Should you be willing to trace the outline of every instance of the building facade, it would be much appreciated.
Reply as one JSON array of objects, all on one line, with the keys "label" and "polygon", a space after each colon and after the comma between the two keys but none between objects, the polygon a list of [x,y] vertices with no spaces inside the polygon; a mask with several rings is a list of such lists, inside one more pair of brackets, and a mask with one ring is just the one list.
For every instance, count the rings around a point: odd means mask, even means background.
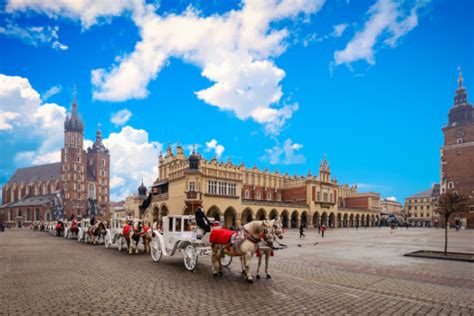
[{"label": "building facade", "polygon": [[405,210],[408,214],[407,222],[413,226],[424,227],[430,227],[436,223],[436,222],[440,222],[440,219],[438,211],[438,207],[440,187],[437,183],[431,188],[413,195],[405,199]]},{"label": "building facade", "polygon": [[324,158],[320,163],[318,175],[312,175],[310,171],[306,176],[291,176],[278,171],[260,170],[255,166],[249,168],[244,164],[236,165],[231,162],[220,162],[215,159],[207,160],[193,152],[189,157],[185,157],[182,146],[178,146],[174,154],[168,145],[165,156],[159,155],[159,176],[151,188],[151,200],[148,207],[142,215],[148,222],[158,221],[167,214],[193,214],[195,209],[201,204],[209,217],[215,218],[221,221],[225,227],[235,227],[253,220],[280,218],[285,227],[297,227],[301,224],[307,227],[312,227],[325,224],[329,227],[354,227],[357,221],[361,226],[375,226],[379,218],[379,210],[368,208],[349,208],[339,207],[348,196],[358,196],[357,187],[339,186],[336,179],[332,178],[328,161]]},{"label": "building facade", "polygon": [[470,228],[474,228],[474,107],[469,103],[466,89],[463,85],[463,78],[461,73],[458,79],[458,87],[455,92],[454,103],[448,114],[448,124],[443,127],[444,143],[441,149],[441,164],[440,179],[441,193],[449,192],[455,192],[470,199],[468,211],[462,214],[457,214],[451,218],[451,222],[460,221],[462,226]]},{"label": "building facade", "polygon": [[102,143],[102,137],[100,129],[96,134],[96,139],[92,146],[86,152],[83,148],[84,144],[84,124],[77,112],[77,103],[74,97],[71,114],[67,116],[64,125],[64,145],[61,151],[60,162],[18,169],[2,188],[2,208],[4,221],[12,226],[28,226],[37,221],[46,221],[53,220],[55,210],[61,210],[64,216],[69,217],[73,215],[100,215],[109,216],[109,181],[110,157],[109,152]]}]

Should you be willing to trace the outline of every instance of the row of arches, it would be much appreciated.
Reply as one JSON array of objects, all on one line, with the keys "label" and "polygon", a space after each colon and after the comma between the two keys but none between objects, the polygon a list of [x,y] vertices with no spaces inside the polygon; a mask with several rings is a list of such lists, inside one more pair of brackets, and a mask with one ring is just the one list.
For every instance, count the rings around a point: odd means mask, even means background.
[{"label": "row of arches", "polygon": [[[351,227],[370,227],[377,226],[379,221],[379,215],[369,214],[350,213],[320,212],[317,211],[312,214],[305,210],[301,211],[295,210],[291,211],[286,209],[279,211],[276,209],[267,210],[264,208],[260,208],[255,211],[250,207],[247,207],[239,214],[234,207],[230,206],[222,211],[218,206],[214,205],[206,210],[206,216],[222,222],[224,227],[237,227],[242,224],[245,224],[254,220],[274,219],[279,218],[285,228],[298,228],[301,224],[305,227],[317,227],[324,224],[328,227],[334,228]],[[160,206],[154,206],[153,211],[153,221],[160,221],[162,217],[168,215],[169,211],[165,203]],[[191,215],[191,209],[187,206],[182,213],[185,215]]]}]

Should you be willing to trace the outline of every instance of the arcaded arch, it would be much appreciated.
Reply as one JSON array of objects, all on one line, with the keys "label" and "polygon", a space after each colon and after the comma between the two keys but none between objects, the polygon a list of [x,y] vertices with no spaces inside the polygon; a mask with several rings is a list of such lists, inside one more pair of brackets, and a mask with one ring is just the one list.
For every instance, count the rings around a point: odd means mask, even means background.
[{"label": "arcaded arch", "polygon": [[301,225],[302,223],[304,227],[308,227],[308,215],[307,211],[303,211],[301,215]]},{"label": "arcaded arch", "polygon": [[218,207],[214,205],[210,207],[207,212],[207,216],[208,218],[212,218],[216,220],[216,221],[220,221],[220,217],[222,214],[222,213]]},{"label": "arcaded arch", "polygon": [[278,218],[278,211],[276,209],[272,209],[269,216],[270,219],[274,219]]},{"label": "arcaded arch", "polygon": [[329,221],[328,214],[325,212],[323,212],[321,218],[321,223],[326,225],[327,226],[329,225]]},{"label": "arcaded arch", "polygon": [[153,221],[153,222],[157,222],[159,219],[159,208],[156,206],[154,206],[152,215]]},{"label": "arcaded arch", "polygon": [[313,226],[316,227],[320,226],[321,224],[321,217],[319,213],[320,212],[315,212],[313,215]]},{"label": "arcaded arch", "polygon": [[236,222],[237,214],[236,210],[232,207],[229,207],[225,210],[224,215],[224,221],[223,226],[227,228],[236,228]]},{"label": "arcaded arch", "polygon": [[255,218],[257,220],[265,220],[266,218],[266,213],[265,209],[261,208],[257,211]]},{"label": "arcaded arch", "polygon": [[362,227],[365,226],[365,216],[363,213],[361,216],[361,225]]},{"label": "arcaded arch", "polygon": [[294,210],[291,214],[291,220],[290,225],[291,223],[291,228],[298,228],[299,214],[297,210]]},{"label": "arcaded arch", "polygon": [[360,222],[360,216],[358,213],[355,217],[355,226],[359,226]]},{"label": "arcaded arch", "polygon": [[241,222],[242,224],[246,224],[252,221],[253,219],[253,210],[250,208],[246,208],[242,213],[241,218]]},{"label": "arcaded arch", "polygon": [[342,215],[343,214],[339,213],[337,215],[337,223],[336,225],[338,228],[343,227],[342,220]]},{"label": "arcaded arch", "polygon": [[289,226],[289,214],[288,210],[284,209],[280,215],[281,220],[283,228],[288,228]]},{"label": "arcaded arch", "polygon": [[343,216],[343,227],[348,227],[349,223],[349,217],[347,213],[346,212]]},{"label": "arcaded arch", "polygon": [[336,218],[335,213],[331,212],[329,216],[329,227],[331,227],[331,228],[335,227],[335,222]]},{"label": "arcaded arch", "polygon": [[349,219],[349,227],[354,227],[354,214],[350,214]]}]

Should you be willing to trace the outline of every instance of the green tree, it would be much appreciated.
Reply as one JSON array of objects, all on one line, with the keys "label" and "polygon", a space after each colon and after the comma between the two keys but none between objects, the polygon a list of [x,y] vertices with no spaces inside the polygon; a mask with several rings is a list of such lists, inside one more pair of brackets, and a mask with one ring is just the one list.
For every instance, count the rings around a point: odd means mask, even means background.
[{"label": "green tree", "polygon": [[453,214],[463,212],[467,210],[467,198],[463,196],[456,193],[448,192],[440,195],[439,200],[439,211],[440,215],[444,218],[445,228],[445,236],[444,255],[447,255],[448,236],[448,232],[449,220]]}]

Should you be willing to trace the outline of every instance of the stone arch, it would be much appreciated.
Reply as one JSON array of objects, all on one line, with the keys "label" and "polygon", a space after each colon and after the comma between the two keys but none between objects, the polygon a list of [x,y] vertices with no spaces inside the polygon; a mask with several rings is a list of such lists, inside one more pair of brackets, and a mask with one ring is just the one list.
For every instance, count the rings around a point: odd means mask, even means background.
[{"label": "stone arch", "polygon": [[378,226],[380,219],[379,215],[376,215],[375,218],[375,225]]},{"label": "stone arch", "polygon": [[326,226],[327,228],[329,223],[328,217],[328,214],[325,212],[324,211],[321,217],[321,224],[325,224]]},{"label": "stone arch", "polygon": [[278,218],[278,211],[276,209],[272,209],[269,215],[269,219],[274,219]]},{"label": "stone arch", "polygon": [[359,226],[364,227],[365,225],[365,215],[363,214],[361,214],[361,220],[360,218],[361,222],[361,225]]},{"label": "stone arch", "polygon": [[335,225],[339,228],[343,227],[342,216],[342,214],[340,213],[338,213],[337,218],[337,225]]},{"label": "stone arch", "polygon": [[253,210],[250,208],[246,208],[242,213],[241,217],[241,221],[242,225],[246,224],[252,221],[254,217],[253,214]]},{"label": "stone arch", "polygon": [[290,221],[291,228],[298,228],[299,223],[299,215],[297,210],[294,210],[291,214],[291,223]]},{"label": "stone arch", "polygon": [[152,217],[153,221],[154,222],[158,222],[159,220],[159,208],[155,205],[153,209]]},{"label": "stone arch", "polygon": [[348,223],[349,225],[348,220],[349,218],[347,213],[346,212],[343,216],[343,227],[348,227]]},{"label": "stone arch", "polygon": [[319,212],[316,211],[313,215],[313,226],[316,227],[320,226],[321,224],[321,218]]},{"label": "stone arch", "polygon": [[216,220],[216,221],[220,221],[220,216],[221,218],[222,213],[218,207],[214,205],[210,207],[207,212],[207,216],[208,218],[212,218]]},{"label": "stone arch", "polygon": [[236,210],[232,207],[229,207],[225,210],[224,215],[224,221],[223,226],[227,228],[232,228],[230,227],[236,228],[236,222],[237,214]]},{"label": "stone arch", "polygon": [[169,215],[169,211],[167,206],[166,204],[162,204],[160,207],[159,221],[161,221],[163,217],[167,216]]},{"label": "stone arch", "polygon": [[188,205],[187,205],[183,207],[183,215],[193,215],[191,207]]},{"label": "stone arch", "polygon": [[367,214],[365,218],[365,222],[367,228],[368,227],[370,226],[370,215]]},{"label": "stone arch", "polygon": [[335,212],[331,212],[329,216],[329,223],[328,227],[335,228],[333,227],[337,227],[335,225],[336,217],[334,213]]},{"label": "stone arch", "polygon": [[280,215],[281,220],[283,228],[288,228],[289,226],[289,214],[288,210],[284,209]]},{"label": "stone arch", "polygon": [[255,218],[257,220],[265,220],[267,217],[265,209],[261,208],[257,211]]},{"label": "stone arch", "polygon": [[354,227],[354,214],[350,214],[349,219],[349,227]]},{"label": "stone arch", "polygon": [[355,226],[358,226],[356,227],[360,226],[360,215],[358,214],[356,214],[355,219]]},{"label": "stone arch", "polygon": [[302,212],[301,217],[301,225],[302,223],[304,227],[308,227],[308,214],[306,210]]}]

